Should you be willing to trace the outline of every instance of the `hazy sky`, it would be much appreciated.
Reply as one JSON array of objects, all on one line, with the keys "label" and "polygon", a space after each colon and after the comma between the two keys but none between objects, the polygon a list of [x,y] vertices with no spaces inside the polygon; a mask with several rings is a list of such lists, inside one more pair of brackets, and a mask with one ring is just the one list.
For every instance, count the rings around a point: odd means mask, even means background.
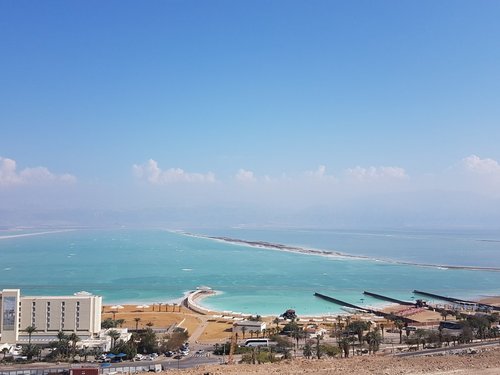
[{"label": "hazy sky", "polygon": [[103,222],[149,221],[187,225],[252,223],[256,224],[344,226],[500,226],[500,2],[494,1],[212,1],[2,1],[0,8],[0,225],[39,223],[86,223],[99,214]]}]

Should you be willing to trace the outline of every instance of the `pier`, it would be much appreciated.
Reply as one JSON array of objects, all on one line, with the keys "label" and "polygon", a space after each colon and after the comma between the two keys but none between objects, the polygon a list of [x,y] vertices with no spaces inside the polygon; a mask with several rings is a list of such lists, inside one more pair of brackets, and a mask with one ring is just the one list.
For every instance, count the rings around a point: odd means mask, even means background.
[{"label": "pier", "polygon": [[346,307],[366,312],[370,312],[370,310],[365,308],[354,305],[347,302],[336,299],[332,297],[328,296],[315,292],[314,295],[315,296],[330,302]]},{"label": "pier", "polygon": [[358,306],[323,294],[315,292],[314,296],[336,304],[342,306],[351,308],[379,316],[389,320],[393,320],[396,318],[406,323],[415,323],[418,321],[405,317],[394,316],[393,314],[386,313],[382,311],[372,309]]},{"label": "pier", "polygon": [[366,291],[364,291],[363,294],[378,299],[388,302],[409,306],[415,306],[415,303],[413,302],[406,301],[400,300],[390,297],[385,296],[378,294]]},{"label": "pier", "polygon": [[444,296],[432,293],[416,290],[414,290],[413,293],[418,294],[429,297],[439,299],[457,304],[469,304],[476,305],[482,308],[490,309],[496,311],[500,311],[500,307],[482,303],[474,301],[459,299],[457,298]]}]

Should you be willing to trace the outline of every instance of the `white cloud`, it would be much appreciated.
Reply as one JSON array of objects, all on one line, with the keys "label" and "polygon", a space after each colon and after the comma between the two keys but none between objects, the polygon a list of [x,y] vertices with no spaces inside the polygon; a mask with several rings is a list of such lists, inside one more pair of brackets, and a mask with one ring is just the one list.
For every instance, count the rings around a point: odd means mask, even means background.
[{"label": "white cloud", "polygon": [[254,182],[257,180],[253,172],[254,171],[251,171],[243,169],[239,169],[235,176],[235,179],[240,182]]},{"label": "white cloud", "polygon": [[362,181],[377,180],[389,178],[390,179],[404,179],[408,178],[405,169],[400,167],[388,167],[384,166],[378,167],[370,167],[366,168],[358,166],[354,168],[347,169],[346,172],[348,176],[357,180]]},{"label": "white cloud", "polygon": [[482,159],[476,155],[470,155],[462,160],[462,164],[466,171],[486,175],[496,175],[500,176],[500,165],[497,161],[493,159],[487,158]]},{"label": "white cloud", "polygon": [[32,185],[51,183],[62,183],[71,184],[76,182],[75,176],[68,174],[57,175],[51,172],[45,167],[26,168],[22,170],[18,171],[16,161],[12,159],[0,157],[0,186]]},{"label": "white cloud", "polygon": [[162,185],[181,182],[196,183],[212,183],[216,181],[215,175],[211,172],[205,174],[197,173],[190,173],[178,168],[172,168],[165,170],[160,169],[156,160],[151,159],[143,165],[133,165],[133,170],[134,174],[137,178],[145,180],[152,184]]},{"label": "white cloud", "polygon": [[306,171],[305,174],[308,178],[309,177],[322,180],[323,179],[333,179],[333,175],[328,175],[326,172],[326,166],[324,165],[320,165],[316,170],[310,171]]}]

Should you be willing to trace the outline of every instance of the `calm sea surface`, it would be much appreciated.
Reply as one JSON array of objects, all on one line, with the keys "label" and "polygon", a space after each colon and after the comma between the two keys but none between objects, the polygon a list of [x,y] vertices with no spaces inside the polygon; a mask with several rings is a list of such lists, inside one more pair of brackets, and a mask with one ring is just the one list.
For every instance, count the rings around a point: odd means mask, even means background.
[{"label": "calm sea surface", "polygon": [[[102,295],[105,303],[155,303],[181,298],[185,292],[206,284],[222,293],[204,300],[202,304],[220,310],[265,314],[276,314],[293,307],[300,314],[341,313],[340,307],[313,297],[313,292],[317,291],[360,305],[374,305],[380,302],[361,295],[366,290],[410,300],[413,288],[461,297],[470,297],[500,294],[500,272],[474,271],[400,265],[387,262],[371,260],[340,259],[260,249],[186,236],[161,230],[80,230],[27,237],[6,238],[0,239],[0,288],[21,288],[24,295],[53,295],[70,294],[83,290]],[[422,263],[500,267],[500,237],[499,233],[489,232],[466,233],[340,232],[329,231],[230,229],[226,230],[196,231],[199,233],[333,250],[380,259],[391,259]],[[0,237],[20,233],[16,232],[0,232]]]}]

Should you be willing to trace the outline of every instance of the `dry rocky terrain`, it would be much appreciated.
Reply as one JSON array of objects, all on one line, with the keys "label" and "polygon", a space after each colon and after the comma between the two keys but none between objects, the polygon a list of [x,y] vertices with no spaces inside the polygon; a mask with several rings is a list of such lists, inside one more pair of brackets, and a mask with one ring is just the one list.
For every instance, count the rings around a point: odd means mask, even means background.
[{"label": "dry rocky terrain", "polygon": [[448,375],[500,375],[500,349],[487,350],[476,354],[402,358],[397,358],[386,356],[367,356],[342,359],[308,360],[301,359],[272,364],[252,365],[238,365],[209,366],[190,369],[169,371],[168,374],[197,375],[203,375],[207,374],[214,375],[267,375],[278,374],[282,375],[295,374],[321,374],[344,375],[348,374],[363,375],[415,375],[419,374]]}]

